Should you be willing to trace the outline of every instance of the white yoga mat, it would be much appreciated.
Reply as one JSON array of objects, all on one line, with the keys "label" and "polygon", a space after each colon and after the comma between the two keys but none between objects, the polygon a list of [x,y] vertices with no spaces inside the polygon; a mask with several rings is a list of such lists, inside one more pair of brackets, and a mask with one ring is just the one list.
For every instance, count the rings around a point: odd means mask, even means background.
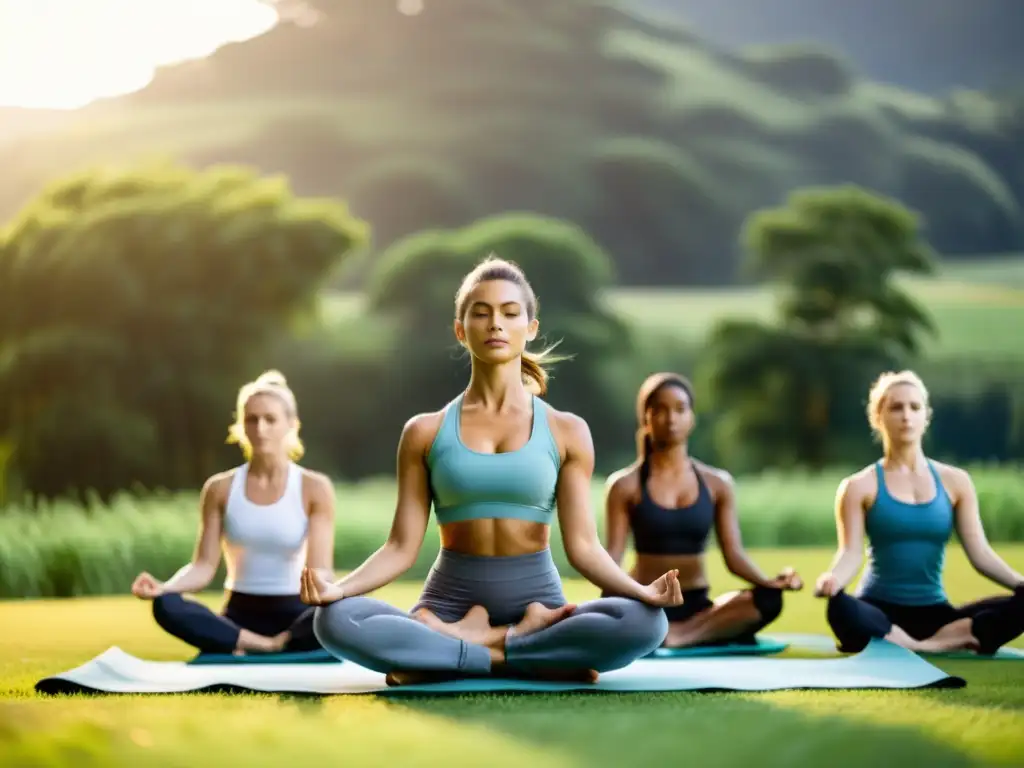
[{"label": "white yoga mat", "polygon": [[601,674],[598,684],[528,681],[499,678],[481,678],[388,688],[383,675],[350,662],[340,663],[190,665],[184,662],[148,661],[133,656],[114,646],[81,666],[40,680],[35,689],[43,693],[99,692],[112,693],[178,693],[207,690],[217,690],[309,694],[427,694],[512,691],[554,692],[579,690],[601,692],[645,691],[763,691],[793,689],[901,689],[931,687],[964,687],[963,679],[950,676],[918,655],[884,641],[874,641],[861,654],[827,659],[785,659],[751,656],[668,659],[640,659],[626,668]]}]

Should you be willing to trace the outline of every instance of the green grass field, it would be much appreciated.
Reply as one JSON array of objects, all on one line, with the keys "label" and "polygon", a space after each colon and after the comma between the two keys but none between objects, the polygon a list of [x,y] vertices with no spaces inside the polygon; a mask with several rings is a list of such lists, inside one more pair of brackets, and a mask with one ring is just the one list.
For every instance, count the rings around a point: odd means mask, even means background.
[{"label": "green grass field", "polygon": [[[932,358],[966,354],[987,359],[1020,359],[1024,353],[1018,337],[1014,333],[993,331],[1024,327],[1024,288],[945,278],[934,281],[915,281],[910,284],[912,293],[933,317],[937,332],[935,338],[925,337],[925,352]],[[669,289],[617,290],[609,295],[610,304],[638,329],[662,333],[674,333],[693,342],[700,342],[717,322],[727,318],[769,319],[774,311],[775,298],[767,289],[753,288],[716,290],[702,289],[689,290]]]},{"label": "green grass field", "polygon": [[[681,763],[704,766],[847,766],[915,764],[930,768],[945,766],[1007,766],[1024,764],[1024,663],[996,661],[937,661],[939,667],[969,681],[962,690],[882,692],[786,692],[759,694],[498,695],[395,701],[359,696],[301,699],[269,695],[195,695],[45,698],[31,690],[38,678],[75,666],[116,644],[130,653],[152,659],[185,659],[189,654],[185,645],[162,634],[150,618],[147,605],[128,597],[0,602],[0,743],[0,766],[128,765],[139,759],[153,766],[190,766],[223,760],[251,766],[310,765],[578,766]],[[772,630],[826,633],[822,604],[806,591],[788,597],[786,608]],[[828,560],[828,550],[766,550],[754,553],[761,567],[772,570],[791,563],[810,581]],[[959,550],[951,550],[946,583],[954,602],[998,591],[970,570]],[[399,584],[376,595],[408,609],[418,594],[417,584]],[[708,565],[717,592],[738,585],[714,559]],[[565,590],[572,601],[596,596],[592,586],[571,580]],[[1024,545],[999,548],[1011,565],[1024,570]],[[202,599],[215,606],[219,598],[209,594]]]},{"label": "green grass field", "polygon": [[[1011,330],[1024,327],[1024,257],[1001,257],[945,265],[938,277],[901,281],[933,317],[938,335],[925,338],[924,351],[932,359],[964,355],[987,360],[1024,359],[1024,346]],[[771,290],[763,287],[707,289],[673,288],[612,289],[607,296],[608,304],[642,334],[646,332],[672,336],[699,344],[716,323],[727,318],[769,319],[774,312],[775,298]],[[362,297],[356,294],[329,293],[322,298],[324,318],[329,322],[338,322],[361,313],[364,308]]]}]

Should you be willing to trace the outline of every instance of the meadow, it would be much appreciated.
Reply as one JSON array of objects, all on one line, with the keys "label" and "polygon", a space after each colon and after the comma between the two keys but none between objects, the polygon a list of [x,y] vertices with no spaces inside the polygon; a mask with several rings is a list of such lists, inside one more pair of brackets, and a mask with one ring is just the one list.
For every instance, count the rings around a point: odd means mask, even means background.
[{"label": "meadow", "polygon": [[[969,681],[961,690],[740,693],[718,694],[667,693],[651,694],[418,697],[395,701],[359,696],[304,698],[270,695],[76,696],[45,699],[32,692],[38,678],[78,665],[114,644],[137,656],[166,660],[189,658],[188,648],[157,629],[146,605],[128,596],[0,602],[0,698],[0,764],[15,766],[127,766],[140,759],[153,766],[192,766],[201,754],[205,765],[220,761],[251,766],[316,765],[576,766],[685,763],[711,767],[746,765],[768,768],[799,765],[847,766],[916,764],[930,768],[1021,765],[1024,755],[1024,664],[1015,661],[939,660],[937,666]],[[790,595],[773,631],[826,633],[822,603],[806,591]],[[812,579],[832,555],[828,549],[770,549],[755,552],[763,567],[772,571],[790,563]],[[997,589],[970,570],[959,549],[950,551],[946,585],[955,601],[994,593]],[[376,596],[408,609],[417,597],[418,584],[401,582],[379,591]],[[714,557],[708,567],[717,592],[739,586]],[[594,587],[575,579],[565,580],[566,597],[579,602],[596,596]],[[1012,566],[1024,570],[1024,545],[1007,545],[999,548]],[[214,608],[220,597],[209,593],[200,598]]]},{"label": "meadow", "polygon": [[[936,275],[926,278],[905,278],[898,280],[930,314],[936,326],[935,335],[924,337],[923,352],[930,361],[964,357],[992,361],[1016,361],[1024,359],[1024,346],[1016,333],[991,331],[1024,328],[1024,255],[1011,254],[942,264]],[[640,338],[649,335],[699,345],[714,325],[724,319],[770,320],[775,310],[777,293],[771,286],[704,288],[614,288],[604,297],[607,304],[632,326]],[[359,293],[327,292],[321,298],[322,313],[327,322],[336,323],[354,317],[364,310],[363,298]]]},{"label": "meadow", "polygon": [[[992,333],[991,329],[1024,328],[1024,286],[998,282],[986,283],[950,275],[933,281],[905,280],[912,294],[934,318],[936,334],[924,338],[923,352],[932,360],[965,355],[993,360],[1024,359],[1024,347],[1015,333]],[[639,333],[673,334],[692,343],[700,343],[716,323],[725,319],[771,320],[775,309],[775,294],[765,287],[690,290],[682,289],[620,289],[609,294],[608,301]]]}]

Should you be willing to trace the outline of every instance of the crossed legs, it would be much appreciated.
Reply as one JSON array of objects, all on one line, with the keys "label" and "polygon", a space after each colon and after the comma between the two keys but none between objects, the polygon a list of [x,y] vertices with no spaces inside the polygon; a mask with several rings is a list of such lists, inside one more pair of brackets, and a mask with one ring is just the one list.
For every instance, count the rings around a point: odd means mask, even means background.
[{"label": "crossed legs", "polygon": [[153,616],[158,625],[168,633],[204,653],[271,653],[286,650],[312,650],[319,647],[312,628],[313,608],[299,604],[297,597],[267,597],[233,594],[229,601],[224,615],[218,615],[199,602],[174,592],[156,597],[152,605]]},{"label": "crossed legs", "polygon": [[728,642],[740,642],[753,643],[755,634],[777,619],[783,608],[782,590],[757,586],[751,589],[728,593],[719,597],[713,602],[707,599],[707,589],[688,590],[684,595],[683,605],[665,610],[670,623],[668,633],[663,645],[668,648],[679,648]]},{"label": "crossed legs", "polygon": [[547,606],[539,602],[530,603],[516,624],[493,626],[485,608],[476,605],[454,622],[444,622],[428,607],[422,607],[409,614],[374,598],[354,596],[316,609],[313,629],[320,643],[331,653],[387,675],[392,685],[419,678],[418,673],[457,677],[493,675],[595,680],[600,672],[621,668],[659,646],[669,628],[663,611],[627,598],[603,598],[579,605]]},{"label": "crossed legs", "polygon": [[1018,587],[1011,596],[988,598],[956,607],[946,603],[922,606],[904,606],[857,598],[841,592],[828,600],[827,618],[842,652],[857,652],[865,647],[872,638],[881,638],[917,652],[930,653],[969,650],[988,655],[994,654],[1001,646],[1024,633],[1024,587]]}]

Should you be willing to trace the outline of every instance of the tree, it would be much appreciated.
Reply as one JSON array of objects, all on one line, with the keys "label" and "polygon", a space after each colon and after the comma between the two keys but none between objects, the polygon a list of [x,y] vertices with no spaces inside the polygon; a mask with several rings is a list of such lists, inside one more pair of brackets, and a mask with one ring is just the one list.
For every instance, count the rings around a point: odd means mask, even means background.
[{"label": "tree", "polygon": [[720,449],[736,462],[764,465],[804,464],[820,469],[833,459],[843,430],[854,427],[850,414],[856,411],[858,428],[863,427],[863,412],[849,406],[863,401],[865,382],[882,368],[899,365],[920,351],[920,335],[936,331],[926,312],[895,282],[899,273],[930,274],[934,269],[934,254],[920,234],[917,216],[896,202],[857,187],[808,188],[791,195],[785,206],[753,213],[743,231],[752,271],[778,290],[777,314],[771,323],[727,319],[714,328],[708,339],[703,376],[714,409],[724,412],[717,425]]},{"label": "tree", "polygon": [[215,468],[238,385],[256,369],[268,366],[262,356],[267,344],[311,308],[314,296],[333,268],[366,237],[365,226],[335,201],[295,198],[282,178],[262,178],[247,168],[223,166],[200,172],[169,164],[154,164],[132,169],[94,169],[63,179],[46,188],[0,235],[0,433],[13,447],[11,464],[25,489],[36,499],[93,492],[104,498],[131,485],[175,487],[193,486]]}]

